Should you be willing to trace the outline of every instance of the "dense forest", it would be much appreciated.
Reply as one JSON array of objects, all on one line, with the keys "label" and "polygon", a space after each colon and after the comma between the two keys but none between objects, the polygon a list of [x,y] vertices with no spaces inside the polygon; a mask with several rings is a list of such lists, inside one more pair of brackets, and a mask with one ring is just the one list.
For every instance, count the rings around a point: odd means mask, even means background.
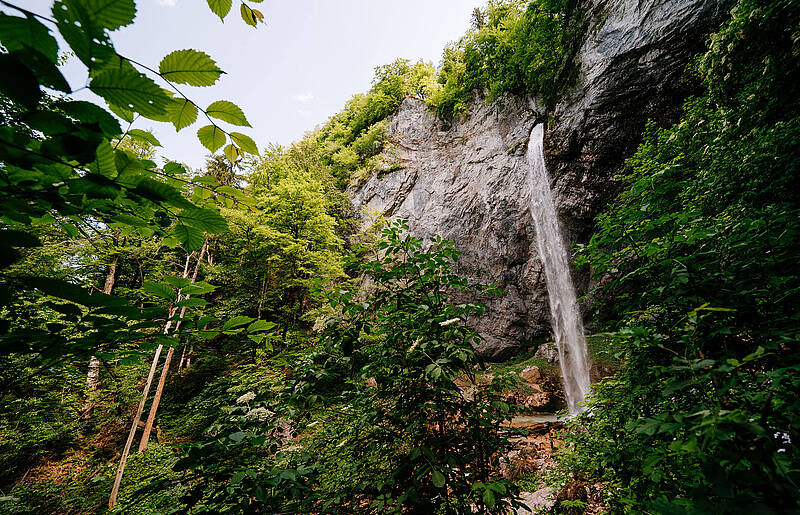
[{"label": "dense forest", "polygon": [[[585,322],[604,337],[589,340],[592,358],[609,366],[578,415],[562,418],[547,468],[509,475],[507,457],[517,441],[534,430],[509,423],[532,412],[508,392],[520,390],[520,364],[527,361],[548,338],[533,341],[512,363],[487,363],[475,349],[482,337],[472,323],[488,310],[480,299],[505,295],[499,288],[460,275],[458,241],[416,236],[406,220],[354,209],[349,190],[402,167],[387,123],[407,97],[417,98],[444,124],[470,116],[470,104],[514,96],[536,99],[549,122],[580,79],[579,49],[604,18],[589,2],[573,0],[493,0],[475,12],[464,36],[444,49],[440,64],[401,59],[377,68],[369,91],[354,95],[341,111],[291,146],[260,145],[244,111],[228,99],[198,106],[191,87],[213,87],[223,72],[212,57],[200,50],[174,50],[156,66],[116,52],[114,31],[136,22],[136,0],[55,0],[50,12],[29,12],[23,2],[0,1],[0,392],[0,513],[528,513],[520,494],[547,487],[555,498],[541,513],[800,513],[800,223],[800,4],[791,0],[741,0],[726,3],[725,18],[684,68],[682,109],[675,124],[647,123],[635,153],[623,157],[612,188],[616,197],[597,220],[592,239],[572,247],[575,267],[593,276]],[[194,132],[208,153],[202,170],[174,162],[149,128],[158,122]],[[268,30],[258,1],[207,0],[208,13],[248,30]],[[61,68],[68,57],[81,61],[98,102],[75,99]]]}]

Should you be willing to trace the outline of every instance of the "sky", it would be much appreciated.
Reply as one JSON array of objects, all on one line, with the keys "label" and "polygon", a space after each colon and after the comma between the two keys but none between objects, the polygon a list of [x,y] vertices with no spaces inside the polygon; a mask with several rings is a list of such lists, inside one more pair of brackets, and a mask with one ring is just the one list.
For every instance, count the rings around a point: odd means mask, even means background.
[{"label": "sky", "polygon": [[[340,110],[352,95],[369,89],[375,67],[402,57],[414,61],[421,59],[438,64],[445,44],[458,39],[468,29],[472,10],[485,2],[480,0],[269,0],[254,5],[265,15],[266,23],[254,28],[241,21],[237,0],[224,23],[209,10],[203,0],[137,0],[138,13],[134,24],[111,34],[119,53],[156,68],[162,57],[174,50],[195,49],[207,52],[226,73],[214,86],[203,88],[181,87],[181,91],[203,107],[216,100],[229,100],[241,106],[253,127],[245,130],[233,129],[251,135],[261,150],[267,143],[290,144]],[[137,128],[151,129],[163,145],[160,154],[196,169],[202,167],[208,151],[198,143],[195,133],[203,125],[199,117],[196,124],[177,133],[172,125],[139,119]],[[86,74],[77,59],[71,59],[62,70],[74,90],[86,85]],[[39,14],[49,14],[51,0],[22,0],[19,4]],[[98,100],[90,91],[82,90],[75,98]]]}]

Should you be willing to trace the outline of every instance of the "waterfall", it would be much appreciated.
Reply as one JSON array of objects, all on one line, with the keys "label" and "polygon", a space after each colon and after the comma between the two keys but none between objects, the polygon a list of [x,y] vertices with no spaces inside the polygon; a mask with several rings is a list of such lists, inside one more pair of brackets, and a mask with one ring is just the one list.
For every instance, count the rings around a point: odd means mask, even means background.
[{"label": "waterfall", "polygon": [[540,122],[532,129],[528,146],[527,157],[529,168],[528,176],[530,195],[530,209],[536,232],[537,251],[544,267],[551,314],[559,357],[561,371],[570,414],[577,414],[581,409],[581,404],[590,392],[589,361],[583,325],[570,272],[570,264],[566,246],[559,225],[543,154],[543,126]]}]

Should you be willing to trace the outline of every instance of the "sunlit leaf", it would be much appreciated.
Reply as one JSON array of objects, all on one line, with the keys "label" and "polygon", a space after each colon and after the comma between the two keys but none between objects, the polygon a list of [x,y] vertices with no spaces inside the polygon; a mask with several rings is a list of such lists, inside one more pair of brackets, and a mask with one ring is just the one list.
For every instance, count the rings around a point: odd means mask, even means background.
[{"label": "sunlit leaf", "polygon": [[134,139],[142,141],[150,144],[154,146],[162,146],[156,137],[150,132],[139,129],[130,129],[127,134]]},{"label": "sunlit leaf", "polygon": [[200,250],[205,240],[205,236],[203,232],[191,226],[184,224],[178,224],[173,230],[173,234],[182,244],[185,250],[189,252]]},{"label": "sunlit leaf", "polygon": [[144,282],[142,286],[143,290],[154,295],[167,300],[175,300],[176,294],[173,288],[166,284],[153,282]]},{"label": "sunlit leaf", "polygon": [[208,5],[212,12],[219,16],[221,20],[225,20],[224,19],[230,11],[232,4],[232,0],[207,0]]},{"label": "sunlit leaf", "polygon": [[212,153],[216,151],[225,144],[226,140],[225,133],[218,127],[214,125],[208,125],[199,129],[197,133],[198,138],[202,145],[209,149]]},{"label": "sunlit leaf", "polygon": [[117,171],[115,157],[113,150],[108,141],[104,141],[97,147],[96,158],[95,162],[90,165],[92,172],[109,178],[113,178],[117,176]]},{"label": "sunlit leaf", "polygon": [[211,86],[218,80],[223,71],[219,69],[211,57],[204,52],[191,49],[173,51],[163,58],[159,66],[159,72],[164,78],[173,82],[197,86]]},{"label": "sunlit leaf", "polygon": [[186,99],[177,99],[167,105],[166,110],[169,121],[174,125],[176,130],[179,130],[192,124],[196,121],[198,113],[197,107],[190,101]]},{"label": "sunlit leaf", "polygon": [[222,100],[211,103],[205,111],[208,115],[232,124],[234,125],[251,127],[245,115],[241,109],[235,104],[231,102]]},{"label": "sunlit leaf", "polygon": [[166,106],[170,101],[169,97],[149,78],[133,70],[122,68],[105,70],[97,73],[90,83],[89,89],[109,102],[124,109],[137,112],[145,116],[164,115]]},{"label": "sunlit leaf", "polygon": [[235,132],[231,132],[230,135],[231,139],[243,150],[248,153],[253,154],[258,154],[258,149],[254,141],[247,135]]},{"label": "sunlit leaf", "polygon": [[185,209],[180,213],[179,218],[182,222],[205,232],[212,234],[218,234],[227,232],[228,228],[226,220],[216,211],[209,209],[202,209],[197,208],[193,209]]},{"label": "sunlit leaf", "polygon": [[237,162],[240,158],[240,154],[239,150],[236,146],[232,144],[227,144],[223,151],[227,159],[233,163]]},{"label": "sunlit leaf", "polygon": [[121,27],[131,24],[136,16],[136,6],[134,0],[69,0],[69,4],[78,4],[83,6],[91,20],[101,26],[113,31]]}]

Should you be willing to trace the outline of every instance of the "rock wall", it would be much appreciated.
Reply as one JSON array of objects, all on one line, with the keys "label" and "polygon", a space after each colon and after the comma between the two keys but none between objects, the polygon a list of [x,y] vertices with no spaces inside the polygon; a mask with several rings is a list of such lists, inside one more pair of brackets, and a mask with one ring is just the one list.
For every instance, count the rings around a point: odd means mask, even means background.
[{"label": "rock wall", "polygon": [[[388,121],[390,141],[385,152],[399,169],[377,173],[350,191],[356,213],[366,206],[392,217],[408,219],[413,233],[424,238],[437,234],[453,240],[463,252],[458,271],[485,283],[497,282],[506,293],[500,298],[481,299],[491,307],[475,326],[485,339],[479,350],[489,359],[501,360],[510,357],[532,338],[549,334],[550,327],[545,278],[534,245],[535,235],[528,207],[526,147],[532,126],[547,119],[535,100],[507,96],[489,105],[476,95],[468,115],[450,123],[439,119],[418,99],[408,98]],[[595,218],[620,189],[612,178],[640,140],[645,121],[652,118],[663,124],[674,121],[688,92],[680,80],[689,57],[702,50],[705,38],[722,20],[728,4],[725,0],[648,0],[642,1],[598,0],[588,5],[592,28],[579,54],[580,76],[578,84],[548,117],[550,121],[545,137],[545,152],[561,222],[571,243],[587,241],[592,232]],[[588,287],[588,270],[577,270],[573,273],[580,291]]]}]

